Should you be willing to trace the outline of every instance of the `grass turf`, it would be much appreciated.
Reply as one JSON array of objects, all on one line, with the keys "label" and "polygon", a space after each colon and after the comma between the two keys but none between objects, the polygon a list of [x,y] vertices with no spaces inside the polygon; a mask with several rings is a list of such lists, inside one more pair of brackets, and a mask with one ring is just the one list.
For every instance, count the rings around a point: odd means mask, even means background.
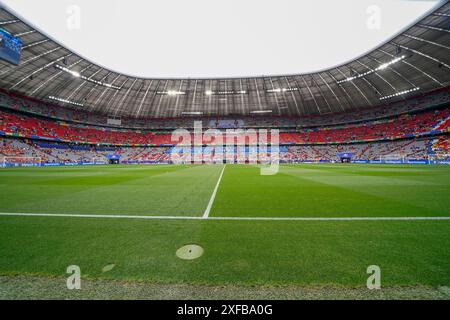
[{"label": "grass turf", "polygon": [[158,215],[198,215],[203,212],[220,173],[219,167],[207,166],[158,166],[116,166],[41,168],[23,168],[0,171],[0,212],[26,212],[108,214]]},{"label": "grass turf", "polygon": [[[409,285],[446,286],[450,285],[450,221],[303,221],[123,220],[56,217],[0,217],[0,275],[29,274],[53,276],[64,276],[67,265],[80,265],[84,278],[149,281],[155,283],[174,283],[209,284],[333,286],[364,287],[367,279],[366,268],[373,264],[381,266],[383,286]],[[427,216],[450,216],[450,167],[437,166],[349,165],[285,165],[276,176],[260,176],[257,166],[227,165],[210,216],[277,217]],[[24,212],[202,216],[223,166],[118,166],[113,167],[39,168],[6,169],[0,171],[0,212]],[[174,253],[181,245],[197,243],[204,247],[206,253],[196,261],[182,261]],[[103,266],[115,264],[113,270],[102,272]]]},{"label": "grass turf", "polygon": [[213,216],[251,216],[319,217],[348,217],[357,216],[361,217],[400,216],[450,216],[450,167],[372,165],[321,165],[294,165],[282,166],[278,174],[271,176],[259,176],[259,168],[244,166],[228,166],[212,211]]}]

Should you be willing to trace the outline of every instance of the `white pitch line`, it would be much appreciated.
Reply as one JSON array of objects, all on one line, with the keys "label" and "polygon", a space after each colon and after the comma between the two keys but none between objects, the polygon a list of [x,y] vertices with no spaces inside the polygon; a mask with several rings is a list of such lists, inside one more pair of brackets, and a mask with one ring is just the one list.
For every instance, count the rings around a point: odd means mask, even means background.
[{"label": "white pitch line", "polygon": [[215,187],[212,195],[210,199],[207,207],[203,215],[203,219],[208,219],[216,194],[222,178],[226,165],[225,163]]},{"label": "white pitch line", "polygon": [[[403,221],[426,220],[436,221],[441,220],[450,221],[450,217],[209,217],[208,220],[225,221]],[[61,217],[84,218],[98,218],[119,219],[170,220],[202,220],[205,218],[198,216],[170,216],[122,215],[86,214],[69,214],[47,213],[0,213],[0,216],[34,217]]]},{"label": "white pitch line", "polygon": [[267,221],[397,221],[420,220],[450,220],[450,217],[211,217],[208,219],[215,220],[238,220],[242,221],[246,220]]},{"label": "white pitch line", "polygon": [[0,216],[16,216],[21,217],[19,216],[32,217],[62,217],[85,218],[97,218],[120,219],[142,219],[163,220],[198,220],[203,219],[202,217],[186,216],[163,216],[131,215],[116,215],[94,214],[69,214],[47,213],[0,213]]}]

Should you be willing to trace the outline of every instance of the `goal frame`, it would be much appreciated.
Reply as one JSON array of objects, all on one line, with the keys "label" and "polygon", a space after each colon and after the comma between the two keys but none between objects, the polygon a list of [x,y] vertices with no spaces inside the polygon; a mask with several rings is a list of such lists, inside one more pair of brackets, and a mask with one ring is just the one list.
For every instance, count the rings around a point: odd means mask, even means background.
[{"label": "goal frame", "polygon": [[406,159],[404,154],[392,153],[394,154],[380,155],[379,158],[380,163],[398,163],[398,162],[402,163],[406,163]]},{"label": "goal frame", "polygon": [[[1,161],[0,164],[0,168],[19,167],[38,167],[42,166],[42,157],[37,157],[15,156],[2,156],[3,157],[0,157]],[[13,162],[9,161],[10,159],[15,159],[19,161]]]}]

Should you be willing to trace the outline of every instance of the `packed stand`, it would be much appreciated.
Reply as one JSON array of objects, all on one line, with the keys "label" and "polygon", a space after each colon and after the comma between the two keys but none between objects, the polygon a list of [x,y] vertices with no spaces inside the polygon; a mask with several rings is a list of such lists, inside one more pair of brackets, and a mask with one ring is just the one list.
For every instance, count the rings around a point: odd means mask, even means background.
[{"label": "packed stand", "polygon": [[[201,121],[204,127],[215,128],[272,128],[276,127],[285,128],[294,128],[312,126],[327,126],[347,124],[354,122],[372,120],[389,117],[408,112],[421,110],[448,102],[450,98],[450,91],[448,88],[443,91],[385,105],[357,110],[349,110],[345,112],[320,115],[308,115],[300,117],[280,116],[275,115],[267,116],[262,115],[254,116],[249,115],[237,117],[214,117],[210,116],[194,117],[164,118],[159,119],[151,118],[133,118],[121,117],[122,125],[116,127],[143,129],[159,129],[192,128],[195,121]],[[7,108],[33,113],[66,121],[73,121],[91,125],[115,126],[108,123],[108,115],[90,112],[80,109],[76,109],[49,104],[31,99],[14,96],[0,90],[0,106]],[[222,123],[228,123],[224,127]]]},{"label": "packed stand", "polygon": [[[306,129],[295,132],[280,132],[280,143],[285,144],[323,143],[377,140],[398,138],[424,134],[439,130],[447,133],[450,122],[450,107],[427,111],[415,114],[404,114],[397,118],[383,121],[377,121],[340,127],[328,128]],[[172,142],[172,135],[168,133],[122,130],[100,127],[76,125],[45,119],[34,118],[22,114],[0,111],[0,132],[11,135],[17,135],[27,138],[39,138],[50,139],[68,142],[74,142],[94,144],[127,145],[156,145],[161,146],[178,144],[180,140]],[[253,137],[251,143],[255,143],[257,138]],[[206,138],[204,143],[208,142]]]}]

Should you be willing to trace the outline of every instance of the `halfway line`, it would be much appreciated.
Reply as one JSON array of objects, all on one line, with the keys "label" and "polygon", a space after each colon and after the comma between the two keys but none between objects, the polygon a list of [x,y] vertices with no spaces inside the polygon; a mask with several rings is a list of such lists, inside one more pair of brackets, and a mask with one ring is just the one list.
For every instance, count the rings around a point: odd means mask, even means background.
[{"label": "halfway line", "polygon": [[[209,217],[208,220],[224,221],[228,220],[229,221],[402,221],[425,220],[434,220],[432,221],[441,220],[450,221],[450,217],[302,217],[225,217]],[[46,213],[0,213],[0,216],[51,217],[62,217],[85,218],[99,218],[122,219],[134,219],[167,220],[202,220],[206,218],[198,216],[149,216],[125,215],[83,214],[68,214]]]},{"label": "halfway line", "polygon": [[206,219],[209,217],[210,211],[212,207],[216,194],[222,178],[226,165],[227,164],[225,164],[220,175],[215,187],[212,195],[210,199],[207,207],[204,213],[202,218],[205,219]]}]

